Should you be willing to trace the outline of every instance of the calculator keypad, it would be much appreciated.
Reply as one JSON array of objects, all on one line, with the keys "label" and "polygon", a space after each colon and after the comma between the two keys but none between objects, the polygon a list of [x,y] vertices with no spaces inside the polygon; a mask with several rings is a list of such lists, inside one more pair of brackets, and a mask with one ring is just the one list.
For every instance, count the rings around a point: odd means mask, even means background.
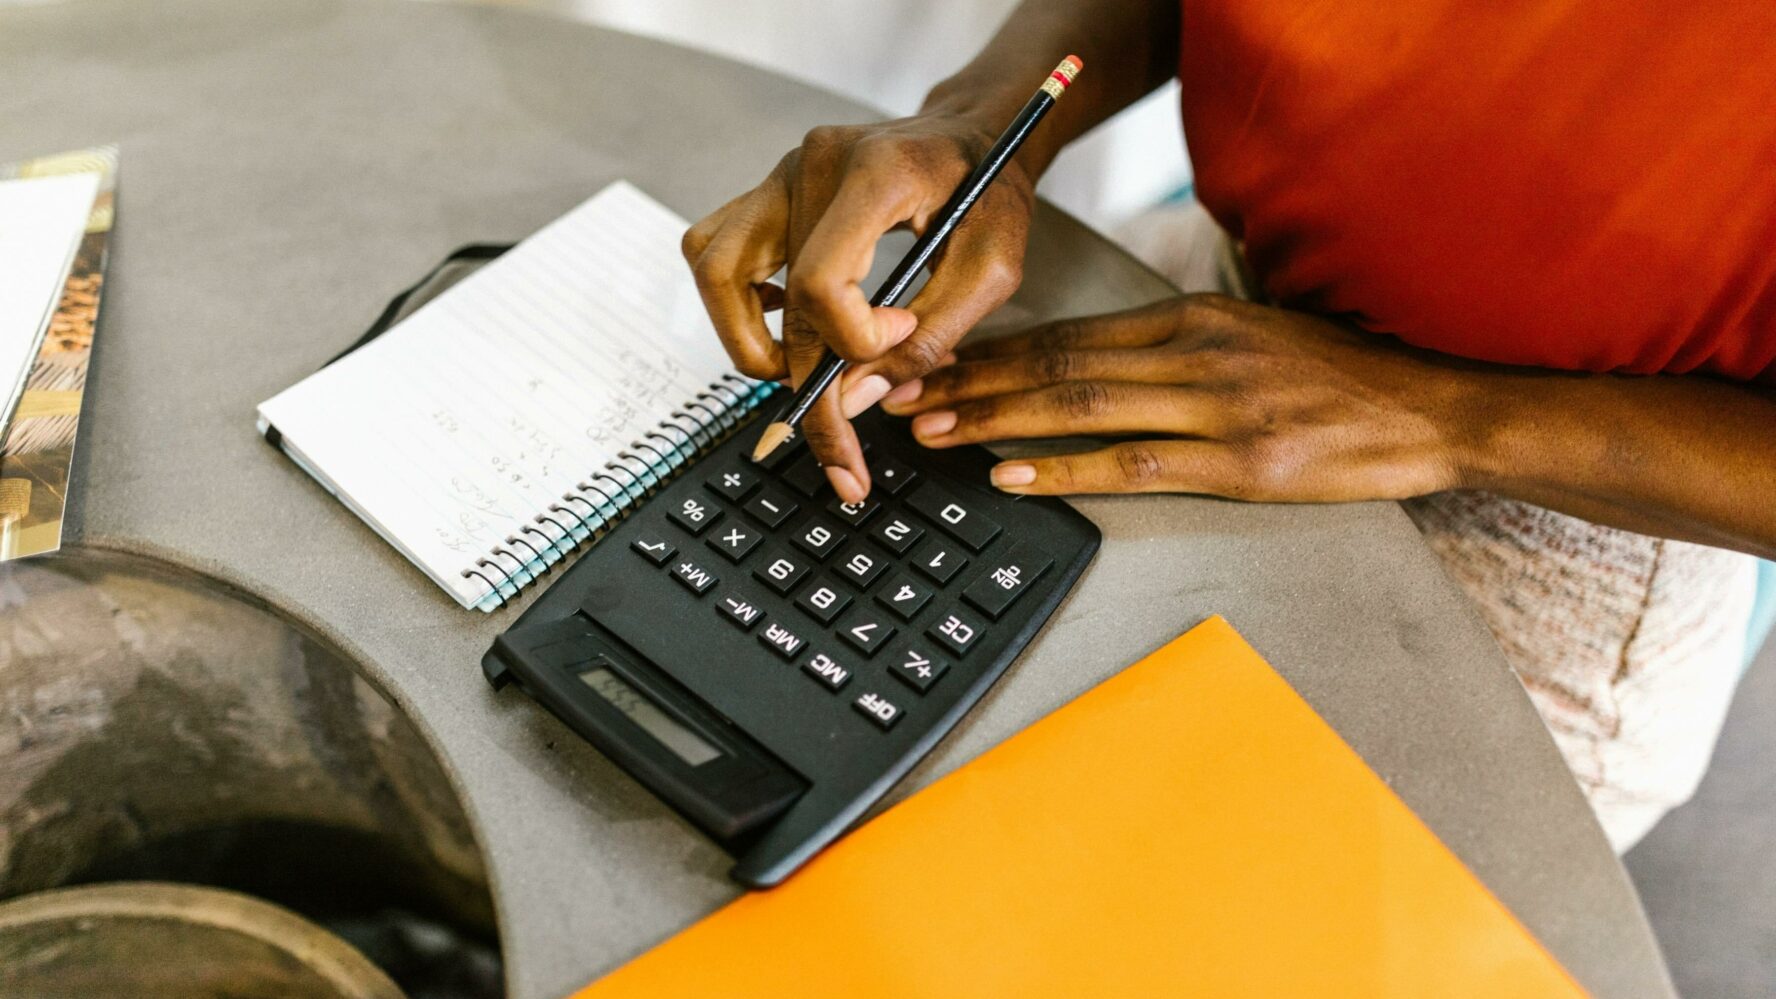
[{"label": "calculator keypad", "polygon": [[[871,680],[848,699],[854,712],[886,732],[940,684],[981,638],[1054,563],[1036,542],[1001,540],[1002,528],[969,502],[890,457],[872,463],[873,494],[861,504],[843,504],[830,492],[823,470],[803,448],[797,458],[768,467],[752,465],[724,468],[703,481],[707,489],[670,505],[660,529],[645,531],[630,547],[649,563],[662,566],[698,596],[717,588],[715,611],[795,668],[808,682],[835,694],[862,674]],[[735,586],[724,585],[708,564],[677,555],[688,540],[687,533],[738,567]],[[759,584],[785,600],[782,613],[771,614],[745,586]]]},{"label": "calculator keypad", "polygon": [[[712,429],[711,450],[650,481],[606,536],[552,582],[487,651],[481,668],[496,688],[513,682],[602,748],[666,802],[736,855],[735,879],[752,886],[773,885],[851,825],[945,736],[1005,673],[1079,578],[1100,540],[1090,522],[1051,497],[1004,495],[988,485],[997,458],[982,447],[922,450],[901,421],[872,410],[855,420],[872,487],[866,502],[843,505],[804,441],[794,436],[762,463],[749,460],[766,416]],[[579,683],[601,656],[636,696],[700,734],[718,753],[686,752],[671,730],[632,713],[604,687]]]}]

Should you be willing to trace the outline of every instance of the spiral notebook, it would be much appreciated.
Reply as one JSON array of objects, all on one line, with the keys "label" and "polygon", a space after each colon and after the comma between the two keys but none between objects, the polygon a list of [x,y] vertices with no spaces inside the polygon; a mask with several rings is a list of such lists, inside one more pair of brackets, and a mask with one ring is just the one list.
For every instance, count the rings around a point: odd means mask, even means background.
[{"label": "spiral notebook", "polygon": [[617,181],[455,285],[390,329],[258,406],[259,430],[465,607],[491,611],[609,525],[778,388],[734,374],[708,321],[678,247],[685,220],[626,182]]}]

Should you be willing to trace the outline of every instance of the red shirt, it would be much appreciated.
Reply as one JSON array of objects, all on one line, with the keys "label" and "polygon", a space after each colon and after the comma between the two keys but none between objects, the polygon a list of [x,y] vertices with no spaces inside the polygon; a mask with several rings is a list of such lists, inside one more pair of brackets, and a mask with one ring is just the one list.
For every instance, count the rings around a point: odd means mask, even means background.
[{"label": "red shirt", "polygon": [[1706,373],[1776,382],[1776,0],[1573,0],[1333,2],[1326,0],[1184,0],[1182,39],[1182,110],[1202,203],[1239,239],[1269,295],[1287,306],[1343,316],[1421,346],[1482,360],[1587,371]]}]

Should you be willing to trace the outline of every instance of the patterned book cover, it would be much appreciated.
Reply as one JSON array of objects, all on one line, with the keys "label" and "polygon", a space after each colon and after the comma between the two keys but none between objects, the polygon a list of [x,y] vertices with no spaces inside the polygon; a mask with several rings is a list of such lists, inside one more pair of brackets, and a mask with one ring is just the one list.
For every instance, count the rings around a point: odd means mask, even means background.
[{"label": "patterned book cover", "polygon": [[7,428],[0,454],[0,561],[59,549],[74,448],[102,289],[108,237],[114,220],[114,196],[118,159],[116,147],[106,146],[0,165],[0,180],[85,173],[100,174],[98,192],[50,324]]}]

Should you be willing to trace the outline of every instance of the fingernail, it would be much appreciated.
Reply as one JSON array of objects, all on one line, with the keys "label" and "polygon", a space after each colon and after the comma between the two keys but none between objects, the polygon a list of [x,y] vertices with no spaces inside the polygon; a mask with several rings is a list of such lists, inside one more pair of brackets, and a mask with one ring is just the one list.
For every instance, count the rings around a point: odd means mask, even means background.
[{"label": "fingernail", "polygon": [[855,418],[882,399],[889,391],[892,386],[885,377],[877,374],[871,374],[862,378],[850,387],[842,389],[841,401],[842,411],[847,419]]},{"label": "fingernail", "polygon": [[914,379],[894,388],[881,400],[885,405],[894,406],[909,404],[917,400],[922,393],[923,386],[921,379]]},{"label": "fingernail", "polygon": [[849,470],[836,466],[827,466],[825,470],[829,482],[841,500],[848,503],[862,502],[866,497],[866,493],[857,479]]},{"label": "fingernail", "polygon": [[938,363],[937,368],[945,367],[957,364],[959,359],[957,353],[951,352],[946,354]]},{"label": "fingernail", "polygon": [[943,436],[953,430],[957,423],[957,412],[949,410],[940,410],[922,414],[914,418],[912,425],[914,435],[922,438]]},{"label": "fingernail", "polygon": [[1036,469],[1030,464],[1003,464],[994,467],[990,474],[990,481],[996,487],[1002,488],[1028,486],[1036,480]]}]

